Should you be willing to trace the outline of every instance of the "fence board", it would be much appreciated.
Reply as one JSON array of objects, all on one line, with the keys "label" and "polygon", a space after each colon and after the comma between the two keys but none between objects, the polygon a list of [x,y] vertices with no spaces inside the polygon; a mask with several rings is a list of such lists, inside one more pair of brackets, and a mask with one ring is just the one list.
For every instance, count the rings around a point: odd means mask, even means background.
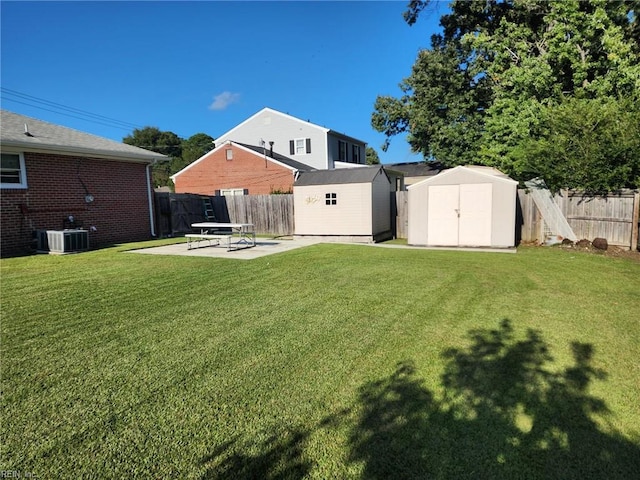
[{"label": "fence board", "polygon": [[395,222],[395,234],[396,238],[401,238],[406,239],[408,236],[408,191],[397,191],[395,194],[395,214],[392,218],[392,221]]},{"label": "fence board", "polygon": [[556,202],[560,205],[562,210],[578,238],[592,240],[597,237],[606,238],[609,244],[621,246],[631,247],[631,241],[633,221],[634,196],[633,192],[614,194],[605,197],[599,196],[585,196],[578,192],[569,192],[563,191],[555,197]]},{"label": "fence board", "polygon": [[294,234],[293,194],[284,194],[282,195],[252,195],[246,196],[212,197],[215,199],[225,198],[229,214],[229,220],[234,223],[251,223],[255,225],[256,232],[260,234],[267,234],[281,236]]}]

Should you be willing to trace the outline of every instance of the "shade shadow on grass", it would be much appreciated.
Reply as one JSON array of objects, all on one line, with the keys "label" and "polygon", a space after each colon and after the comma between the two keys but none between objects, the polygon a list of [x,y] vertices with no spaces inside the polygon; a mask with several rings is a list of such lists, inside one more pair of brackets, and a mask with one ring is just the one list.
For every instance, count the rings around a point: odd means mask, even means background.
[{"label": "shade shadow on grass", "polygon": [[295,429],[291,431],[283,430],[266,435],[266,438],[247,441],[236,439],[227,442],[219,446],[209,455],[201,460],[207,469],[201,479],[236,479],[240,480],[259,479],[269,480],[282,479],[300,479],[305,478],[311,469],[312,463],[304,459],[303,452],[309,434],[302,429]]},{"label": "shade shadow on grass", "polygon": [[411,361],[401,362],[390,377],[363,385],[359,393],[359,417],[349,439],[351,461],[363,464],[365,479],[413,478],[461,479],[466,478],[521,479],[632,479],[640,470],[640,447],[612,430],[603,431],[595,419],[606,420],[610,414],[604,401],[588,394],[588,386],[594,380],[605,380],[605,372],[592,368],[593,346],[582,343],[572,343],[574,364],[560,372],[550,370],[551,355],[539,331],[529,330],[523,340],[515,338],[510,321],[504,320],[497,329],[470,331],[471,345],[465,349],[449,349],[443,353],[447,363],[441,379],[446,393],[438,398],[422,384]]},{"label": "shade shadow on grass", "polygon": [[301,479],[311,476],[315,464],[305,452],[310,435],[317,429],[347,429],[347,461],[359,467],[362,479],[577,479],[634,479],[640,470],[640,446],[618,433],[608,421],[612,414],[603,400],[590,395],[589,386],[594,381],[606,381],[606,373],[592,366],[594,350],[591,344],[572,342],[573,364],[561,370],[552,369],[553,359],[541,332],[530,329],[518,339],[509,320],[503,320],[496,329],[478,329],[469,332],[470,344],[464,349],[452,348],[444,351],[445,367],[441,377],[443,392],[433,392],[426,388],[412,361],[400,362],[389,377],[367,383],[359,388],[357,405],[328,416],[316,426],[271,432],[252,439],[235,439],[218,446],[201,463],[207,470],[202,479]]}]

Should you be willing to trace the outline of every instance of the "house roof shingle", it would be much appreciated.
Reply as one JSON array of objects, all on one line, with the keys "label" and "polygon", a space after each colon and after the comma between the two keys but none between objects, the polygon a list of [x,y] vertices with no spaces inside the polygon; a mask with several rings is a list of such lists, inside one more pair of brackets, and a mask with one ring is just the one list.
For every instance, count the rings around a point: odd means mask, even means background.
[{"label": "house roof shingle", "polygon": [[405,177],[433,176],[438,174],[444,168],[440,163],[434,162],[409,162],[407,163],[398,163],[385,165],[392,169],[404,173]]},{"label": "house roof shingle", "polygon": [[244,147],[262,155],[264,155],[288,166],[299,171],[309,171],[313,169],[313,168],[307,165],[275,152],[272,152],[268,149],[265,150],[263,147],[241,143],[239,142],[232,142]]},{"label": "house roof shingle", "polygon": [[325,185],[334,184],[369,183],[374,180],[381,170],[384,172],[383,166],[377,165],[375,166],[349,168],[345,168],[330,170],[318,170],[306,172],[302,172],[294,184],[294,186]]},{"label": "house roof shingle", "polygon": [[103,158],[112,158],[136,162],[149,162],[168,159],[165,155],[76,130],[4,110],[0,110],[0,142],[3,147],[13,147],[22,149],[26,151],[37,151],[73,154]]}]

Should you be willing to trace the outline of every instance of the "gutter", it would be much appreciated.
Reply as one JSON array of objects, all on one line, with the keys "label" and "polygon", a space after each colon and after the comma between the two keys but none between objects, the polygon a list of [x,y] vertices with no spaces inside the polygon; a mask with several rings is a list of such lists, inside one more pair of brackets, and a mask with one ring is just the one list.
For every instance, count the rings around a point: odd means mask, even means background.
[{"label": "gutter", "polygon": [[67,155],[77,155],[89,158],[135,162],[143,162],[156,161],[169,158],[161,154],[153,154],[156,152],[147,151],[140,149],[144,152],[132,152],[103,149],[93,149],[69,146],[64,146],[44,144],[39,144],[24,142],[20,142],[8,139],[2,139],[2,146],[26,152]]}]

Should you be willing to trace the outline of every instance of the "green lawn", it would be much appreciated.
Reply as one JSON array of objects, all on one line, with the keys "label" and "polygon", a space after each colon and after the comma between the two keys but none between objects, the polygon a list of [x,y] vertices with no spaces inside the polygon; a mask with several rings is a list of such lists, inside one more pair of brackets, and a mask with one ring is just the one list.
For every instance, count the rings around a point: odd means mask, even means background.
[{"label": "green lawn", "polygon": [[133,244],[74,255],[2,259],[2,446],[0,470],[47,478],[276,478],[599,479],[630,479],[640,470],[640,263],[549,248],[520,248],[517,254],[390,249],[351,245],[318,245],[250,261],[192,257],[144,255],[126,252]]}]

